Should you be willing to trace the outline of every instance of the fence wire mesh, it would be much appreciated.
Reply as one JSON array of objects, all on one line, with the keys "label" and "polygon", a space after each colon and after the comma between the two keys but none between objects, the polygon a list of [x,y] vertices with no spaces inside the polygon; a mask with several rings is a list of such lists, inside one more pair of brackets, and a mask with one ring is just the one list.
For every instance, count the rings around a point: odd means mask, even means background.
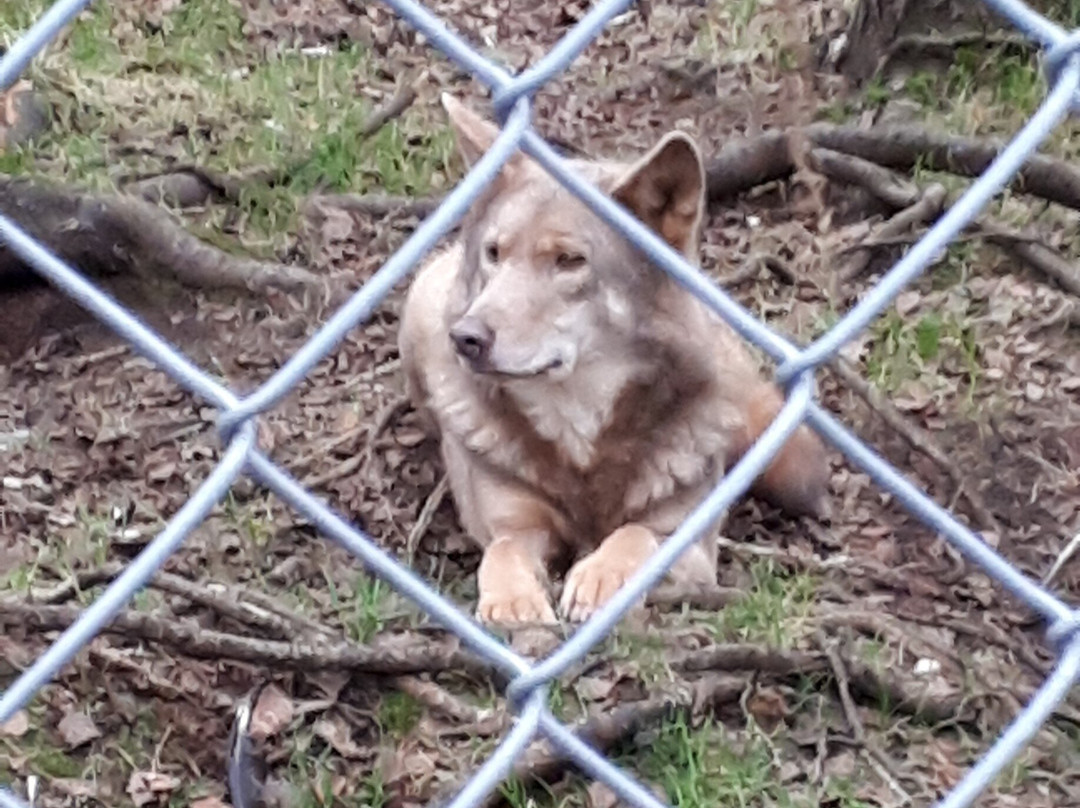
[{"label": "fence wire mesh", "polygon": [[[1035,114],[977,180],[856,306],[814,343],[800,349],[766,327],[625,210],[573,172],[531,126],[531,95],[563,71],[633,0],[601,0],[537,63],[516,77],[480,54],[414,0],[383,0],[436,47],[488,86],[503,130],[492,147],[384,266],[284,365],[256,391],[243,398],[220,385],[130,313],[30,237],[11,220],[0,215],[0,238],[18,257],[119,333],[187,390],[217,407],[224,452],[216,468],[162,531],[88,609],[0,697],[0,725],[8,721],[122,609],[245,473],[261,482],[326,535],[354,553],[375,574],[414,601],[511,680],[506,692],[516,712],[514,727],[450,803],[451,808],[475,807],[507,777],[515,760],[535,738],[544,737],[589,776],[606,783],[618,797],[640,808],[662,808],[654,794],[575,735],[547,708],[547,686],[604,639],[626,612],[751,484],[799,425],[806,422],[925,524],[942,535],[1044,619],[1058,657],[1051,674],[988,751],[939,804],[941,808],[970,806],[1029,742],[1080,677],[1080,635],[1076,632],[1078,612],[1022,573],[906,479],[814,401],[814,372],[877,317],[1011,180],[1052,131],[1080,102],[1080,31],[1069,32],[1017,0],[982,0],[1042,47],[1050,91]],[[776,377],[786,388],[786,403],[772,425],[638,573],[549,657],[535,664],[515,653],[308,491],[258,449],[254,419],[291,392],[352,328],[358,327],[459,220],[508,159],[519,149],[530,155],[610,225],[645,252],[652,261],[726,319],[736,331],[780,363]],[[91,0],[58,0],[0,59],[0,93],[10,87],[33,59]],[[24,801],[9,790],[0,789],[1,808],[26,808]]]}]

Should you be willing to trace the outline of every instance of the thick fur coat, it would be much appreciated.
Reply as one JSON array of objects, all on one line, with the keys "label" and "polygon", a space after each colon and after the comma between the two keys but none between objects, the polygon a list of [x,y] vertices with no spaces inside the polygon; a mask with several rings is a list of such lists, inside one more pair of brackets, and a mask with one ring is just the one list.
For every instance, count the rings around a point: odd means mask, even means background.
[{"label": "thick fur coat", "polygon": [[[667,276],[526,156],[517,154],[468,213],[456,244],[434,255],[417,274],[404,304],[399,343],[409,396],[438,437],[461,526],[485,549],[479,572],[478,616],[485,622],[512,625],[556,622],[548,590],[550,573],[571,561],[559,606],[564,618],[581,621],[606,602],[682,521],[767,426],[783,402],[778,389],[764,379],[744,344],[724,322]],[[694,263],[705,204],[703,164],[697,148],[688,136],[672,131],[635,163],[574,160],[574,168],[628,209]],[[829,475],[824,449],[815,434],[801,426],[757,483],[756,491],[794,513],[816,513],[823,509]],[[452,98],[443,99],[465,161],[472,165],[495,140],[497,128]],[[671,578],[678,586],[715,587],[717,526],[674,567]]]}]

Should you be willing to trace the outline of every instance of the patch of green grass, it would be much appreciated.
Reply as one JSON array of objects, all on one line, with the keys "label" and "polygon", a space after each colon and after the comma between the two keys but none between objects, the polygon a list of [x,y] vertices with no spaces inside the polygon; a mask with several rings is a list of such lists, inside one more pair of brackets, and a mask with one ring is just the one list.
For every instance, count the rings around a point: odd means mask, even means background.
[{"label": "patch of green grass", "polygon": [[754,731],[732,731],[711,717],[692,725],[681,715],[664,722],[655,734],[650,734],[648,745],[616,750],[616,760],[623,766],[662,788],[670,804],[683,808],[713,808],[720,805],[729,808],[749,808],[753,806],[816,806],[828,804],[840,808],[869,808],[870,804],[856,796],[855,782],[848,778],[827,778],[824,783],[800,783],[796,789],[782,782],[777,767],[777,751],[763,735]]},{"label": "patch of green grass", "polygon": [[762,43],[769,38],[769,32],[758,30],[756,39],[749,36],[751,24],[758,12],[759,0],[713,0],[707,3],[708,10],[697,31],[694,46],[698,55],[714,63],[733,59],[733,52],[754,49],[759,56],[764,51],[771,51],[769,61],[776,64],[781,58],[775,47],[762,47]]},{"label": "patch of green grass", "polygon": [[13,148],[0,152],[0,174],[18,175],[27,173],[33,168],[33,154],[28,148],[18,146]]},{"label": "patch of green grass", "polygon": [[7,0],[0,8],[0,43],[8,46],[21,33],[36,21],[38,17],[46,11],[50,4],[45,0]]},{"label": "patch of green grass", "polygon": [[915,345],[914,330],[906,319],[891,310],[873,326],[873,338],[867,363],[868,373],[872,381],[886,392],[893,392],[904,382],[919,375],[918,352]]},{"label": "patch of green grass", "polygon": [[787,647],[796,634],[799,622],[809,615],[816,591],[816,580],[806,573],[786,574],[770,559],[754,562],[750,569],[752,584],[750,591],[740,600],[727,606],[717,614],[713,628],[717,635],[724,638],[763,642],[776,647]]},{"label": "patch of green grass", "polygon": [[995,105],[1027,117],[1035,111],[1045,96],[1047,89],[1043,75],[1034,61],[1029,57],[999,54],[990,62],[991,72],[989,82],[992,88]]},{"label": "patch of green grass", "polygon": [[813,318],[809,324],[807,336],[808,340],[814,340],[826,333],[840,321],[841,315],[836,309],[832,300],[828,300],[823,308],[817,309],[813,314]]},{"label": "patch of green grass", "polygon": [[348,787],[352,792],[338,796],[334,795],[335,762],[339,757],[332,747],[318,742],[312,733],[300,733],[295,738],[284,773],[292,791],[291,798],[288,804],[294,808],[325,808],[331,805],[344,805],[353,808],[382,808],[389,802],[379,768],[375,766],[369,774],[358,779],[349,777]]},{"label": "patch of green grass", "polygon": [[969,98],[977,86],[982,65],[985,58],[984,51],[969,47],[961,47],[956,49],[952,63],[946,71],[945,80],[949,99],[956,103]]},{"label": "patch of green grass", "polygon": [[151,39],[152,43],[166,49],[170,43],[178,43],[180,47],[169,50],[171,58],[204,66],[211,71],[214,67],[213,53],[239,52],[244,36],[244,20],[235,4],[227,0],[189,0],[179,5],[176,11],[162,19],[162,34]]},{"label": "patch of green grass", "polygon": [[120,46],[111,34],[112,13],[107,4],[92,4],[79,18],[76,25],[72,26],[67,43],[67,50],[73,62],[80,67],[86,69],[107,69],[119,59],[121,54]]},{"label": "patch of green grass", "polygon": [[157,745],[160,741],[162,731],[152,707],[147,707],[139,710],[133,721],[126,721],[117,728],[115,736],[110,737],[110,743],[116,754],[116,764],[127,774],[151,765]]},{"label": "patch of green grass", "polygon": [[681,808],[712,808],[719,805],[734,807],[778,803],[786,796],[773,770],[771,752],[764,743],[751,740],[733,741],[727,729],[708,718],[700,727],[692,727],[680,716],[663,724],[644,755],[625,755],[622,763],[663,788],[671,802]]},{"label": "patch of green grass", "polygon": [[929,71],[921,70],[913,72],[904,82],[904,91],[910,98],[925,108],[937,108],[941,98],[938,87],[939,79],[937,75]]},{"label": "patch of green grass", "polygon": [[382,735],[399,740],[409,733],[417,724],[422,713],[422,705],[406,693],[398,692],[391,692],[384,695],[380,701],[376,717]]},{"label": "patch of green grass", "polygon": [[881,76],[876,76],[867,82],[864,92],[864,96],[865,104],[871,108],[879,108],[884,106],[892,96],[892,92],[886,84]]},{"label": "patch of green grass", "polygon": [[934,266],[930,277],[931,285],[934,290],[939,290],[966,285],[976,261],[976,246],[974,242],[969,241],[953,242],[947,247],[944,259]]},{"label": "patch of green grass", "polygon": [[1028,750],[1025,750],[1021,757],[1013,761],[1004,768],[995,780],[995,787],[1006,793],[1016,790],[1024,784],[1031,781],[1039,768],[1032,763]]},{"label": "patch of green grass", "polygon": [[32,752],[30,759],[31,768],[37,775],[48,778],[77,778],[81,776],[86,765],[61,750],[54,748],[41,748]]},{"label": "patch of green grass", "polygon": [[0,576],[0,591],[8,591],[12,592],[27,591],[34,586],[40,567],[38,558],[33,561],[16,566]]},{"label": "patch of green grass", "polygon": [[814,116],[815,121],[822,121],[837,124],[847,124],[859,110],[858,105],[847,99],[840,99],[817,107]]},{"label": "patch of green grass", "polygon": [[671,673],[667,658],[667,649],[662,634],[650,632],[646,634],[621,631],[611,635],[602,651],[605,657],[626,660],[632,662],[638,677],[648,685],[670,680]]},{"label": "patch of green grass", "polygon": [[[98,190],[112,190],[118,177],[159,172],[173,163],[189,163],[230,175],[260,172],[277,174],[279,182],[246,182],[240,198],[239,243],[230,245],[267,258],[280,249],[298,226],[298,199],[318,189],[364,192],[374,189],[393,194],[427,194],[449,174],[453,150],[449,128],[418,121],[411,110],[365,139],[358,134],[373,107],[356,89],[371,83],[372,60],[364,46],[353,42],[319,54],[290,50],[266,53],[246,36],[242,11],[229,0],[187,0],[165,16],[160,28],[132,22],[116,4],[97,3],[70,26],[63,46],[53,47],[30,71],[55,111],[53,126],[33,143],[0,156],[0,172],[44,176]],[[46,9],[42,0],[17,0],[0,11],[0,36],[10,42]],[[224,211],[216,208],[207,213],[185,213],[194,232],[227,250],[232,239],[221,236]]]},{"label": "patch of green grass", "polygon": [[334,609],[338,611],[347,635],[352,640],[361,644],[366,644],[383,629],[386,619],[388,603],[391,593],[388,587],[378,578],[361,574],[356,579],[351,596],[343,597],[330,574],[325,570],[323,574]]},{"label": "patch of green grass", "polygon": [[816,804],[825,805],[834,805],[838,808],[873,808],[877,803],[872,803],[858,798],[855,793],[855,783],[848,777],[837,777],[828,779],[824,787],[821,801]]},{"label": "patch of green grass", "polygon": [[982,91],[988,92],[992,108],[997,107],[1010,118],[1016,113],[1031,114],[1045,93],[1046,88],[1036,61],[1029,54],[1014,52],[1005,46],[987,49],[979,47],[965,46],[957,49],[944,77],[944,97],[952,107],[972,101]]},{"label": "patch of green grass", "polygon": [[527,785],[519,776],[511,774],[500,786],[499,790],[504,799],[511,808],[559,808],[566,804],[552,788],[543,782],[532,786]]},{"label": "patch of green grass", "polygon": [[891,310],[874,324],[866,365],[869,379],[884,392],[895,392],[906,383],[917,379],[932,385],[938,373],[928,367],[933,363],[935,367],[947,360],[960,365],[966,376],[968,397],[973,396],[981,376],[977,338],[973,325],[954,314],[939,315],[936,311],[917,316],[903,317]]},{"label": "patch of green grass", "polygon": [[226,518],[241,536],[242,540],[258,548],[266,548],[274,535],[273,518],[267,502],[255,500],[239,503],[230,491],[222,505]]},{"label": "patch of green grass", "polygon": [[1055,21],[1069,28],[1080,26],[1080,0],[1033,0],[1030,5]]}]

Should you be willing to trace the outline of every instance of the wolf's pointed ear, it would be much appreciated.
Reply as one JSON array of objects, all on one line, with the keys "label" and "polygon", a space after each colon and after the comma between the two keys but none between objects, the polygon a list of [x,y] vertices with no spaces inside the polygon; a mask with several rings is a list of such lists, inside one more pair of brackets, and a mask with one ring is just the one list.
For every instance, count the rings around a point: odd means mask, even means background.
[{"label": "wolf's pointed ear", "polygon": [[499,129],[491,122],[483,118],[452,95],[444,92],[441,96],[441,102],[448,115],[450,123],[455,135],[458,148],[467,166],[471,168],[493,144],[499,133]]},{"label": "wolf's pointed ear", "polygon": [[700,225],[705,208],[705,172],[700,152],[692,139],[682,132],[674,131],[666,135],[617,182],[612,193],[613,198],[625,206],[679,252],[690,255],[697,251]]}]

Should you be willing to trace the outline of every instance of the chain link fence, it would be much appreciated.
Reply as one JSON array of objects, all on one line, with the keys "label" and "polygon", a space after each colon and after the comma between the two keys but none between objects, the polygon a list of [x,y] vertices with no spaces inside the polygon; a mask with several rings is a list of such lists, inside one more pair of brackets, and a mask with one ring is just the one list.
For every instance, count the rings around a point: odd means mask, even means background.
[{"label": "chain link fence", "polygon": [[[1044,619],[1058,658],[1052,673],[990,749],[939,805],[946,808],[969,806],[1028,743],[1080,676],[1080,638],[1075,610],[1023,574],[909,482],[814,401],[814,372],[892,302],[1010,181],[1051,132],[1080,102],[1080,32],[1068,32],[1017,0],[982,0],[1042,46],[1050,92],[1037,111],[982,175],[856,306],[812,345],[800,349],[767,328],[627,212],[574,173],[530,125],[532,94],[565,69],[632,0],[601,0],[535,65],[515,77],[479,54],[423,6],[411,0],[383,0],[435,46],[490,88],[502,131],[493,146],[385,265],[284,365],[256,391],[243,398],[220,385],[131,314],[1,215],[0,239],[27,264],[114,329],[182,386],[219,409],[219,431],[226,450],[213,472],[160,533],[73,625],[0,696],[0,725],[9,720],[123,608],[225,495],[240,475],[247,474],[265,485],[325,534],[351,551],[373,572],[423,608],[511,680],[506,693],[517,715],[512,729],[449,805],[453,808],[476,806],[508,775],[515,760],[534,739],[542,736],[589,776],[607,784],[621,799],[640,808],[662,808],[654,795],[579,738],[547,709],[547,686],[607,636],[624,614],[750,485],[801,422],[807,422],[927,526],[943,536]],[[622,590],[546,659],[534,664],[509,649],[270,461],[257,445],[255,418],[286,396],[355,327],[366,320],[394,286],[403,281],[442,235],[452,229],[506,160],[519,149],[526,152],[657,264],[726,319],[744,337],[779,362],[778,379],[786,391],[786,405],[760,439]],[[59,0],[0,58],[0,92],[10,87],[30,62],[90,1]],[[22,799],[0,788],[1,808],[26,808]]]}]

